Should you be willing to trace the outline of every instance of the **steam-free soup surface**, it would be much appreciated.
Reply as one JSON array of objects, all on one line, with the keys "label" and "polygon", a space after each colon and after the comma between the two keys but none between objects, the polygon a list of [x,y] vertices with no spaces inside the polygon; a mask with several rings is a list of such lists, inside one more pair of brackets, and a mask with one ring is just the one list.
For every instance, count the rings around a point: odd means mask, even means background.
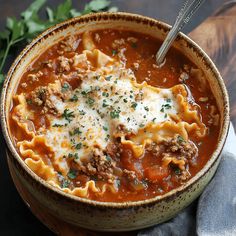
[{"label": "steam-free soup surface", "polygon": [[156,67],[155,54],[161,43],[156,39],[147,35],[130,31],[107,29],[69,36],[51,47],[44,52],[29,65],[21,79],[13,100],[13,106],[9,116],[9,121],[12,137],[20,155],[29,167],[38,175],[49,183],[73,195],[100,201],[113,202],[134,201],[146,199],[166,193],[183,184],[199,172],[210,158],[215,148],[219,131],[219,115],[215,99],[210,89],[204,74],[195,64],[175,49],[171,49],[166,58],[165,64],[160,68]]}]

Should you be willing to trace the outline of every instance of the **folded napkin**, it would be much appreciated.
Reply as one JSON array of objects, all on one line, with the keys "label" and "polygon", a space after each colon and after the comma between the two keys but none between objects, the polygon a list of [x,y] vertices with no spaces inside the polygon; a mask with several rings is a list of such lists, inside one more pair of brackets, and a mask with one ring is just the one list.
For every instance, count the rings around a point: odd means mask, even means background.
[{"label": "folded napkin", "polygon": [[222,153],[222,159],[218,169],[214,177],[197,201],[194,202],[180,213],[176,217],[169,221],[141,231],[137,234],[139,236],[190,236],[198,235],[200,236],[230,236],[236,235],[236,136],[232,124],[230,124],[229,134],[227,138],[225,146]]}]

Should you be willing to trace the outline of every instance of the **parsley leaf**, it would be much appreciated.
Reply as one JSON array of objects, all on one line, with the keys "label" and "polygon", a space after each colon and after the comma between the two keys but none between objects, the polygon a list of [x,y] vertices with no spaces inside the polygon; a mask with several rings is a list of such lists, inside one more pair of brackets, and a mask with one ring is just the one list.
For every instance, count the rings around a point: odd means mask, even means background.
[{"label": "parsley leaf", "polygon": [[77,171],[73,169],[70,169],[67,175],[69,177],[67,178],[74,179],[77,177]]},{"label": "parsley leaf", "polygon": [[75,93],[69,100],[69,101],[74,102],[78,101],[78,97]]},{"label": "parsley leaf", "polygon": [[133,109],[137,109],[136,108],[138,104],[136,102],[132,102],[131,108],[132,107]]},{"label": "parsley leaf", "polygon": [[186,141],[185,140],[181,135],[178,135],[177,139],[178,143],[182,143]]},{"label": "parsley leaf", "polygon": [[112,78],[111,74],[110,76],[106,76],[105,79],[106,81],[110,81],[111,77]]},{"label": "parsley leaf", "polygon": [[121,111],[119,110],[114,110],[110,112],[110,116],[112,119],[119,118],[119,115]]},{"label": "parsley leaf", "polygon": [[75,117],[74,112],[69,110],[70,109],[65,109],[62,115],[63,119],[64,118],[70,123],[73,119]]},{"label": "parsley leaf", "polygon": [[61,184],[61,188],[68,188],[70,184],[70,181],[67,179],[62,179]]},{"label": "parsley leaf", "polygon": [[91,107],[94,105],[95,101],[96,100],[90,97],[86,100],[86,103]]},{"label": "parsley leaf", "polygon": [[81,150],[82,144],[81,142],[75,145],[75,149],[79,150],[80,148]]},{"label": "parsley leaf", "polygon": [[83,134],[82,133],[79,128],[75,128],[73,132],[73,136],[74,135],[78,134],[77,135]]},{"label": "parsley leaf", "polygon": [[3,83],[5,78],[3,74],[0,74],[0,87],[1,87]]},{"label": "parsley leaf", "polygon": [[104,126],[103,125],[103,130],[106,131],[108,131],[108,128]]},{"label": "parsley leaf", "polygon": [[63,92],[67,92],[65,91],[69,90],[70,86],[69,84],[65,82],[62,86],[62,87],[61,91]]},{"label": "parsley leaf", "polygon": [[110,2],[106,0],[94,0],[89,3],[85,5],[85,8],[83,13],[85,14],[91,12],[96,12],[104,10],[107,10],[105,9],[109,6]]},{"label": "parsley leaf", "polygon": [[51,126],[53,127],[63,127],[63,124],[58,124],[56,123]]},{"label": "parsley leaf", "polygon": [[[49,7],[45,7],[46,0],[35,0],[26,10],[21,13],[21,18],[17,19],[14,17],[8,17],[6,21],[6,25],[4,30],[0,32],[0,87],[2,86],[5,76],[2,69],[5,69],[5,63],[9,55],[22,48],[25,44],[29,42],[40,33],[50,27],[67,19],[89,13],[101,11],[105,10],[110,11],[117,11],[116,7],[109,8],[110,2],[106,0],[93,0],[86,4],[83,10],[80,12],[73,8],[72,7],[72,0],[66,0],[53,9]],[[42,11],[46,12],[46,19],[41,18],[39,14]]]}]

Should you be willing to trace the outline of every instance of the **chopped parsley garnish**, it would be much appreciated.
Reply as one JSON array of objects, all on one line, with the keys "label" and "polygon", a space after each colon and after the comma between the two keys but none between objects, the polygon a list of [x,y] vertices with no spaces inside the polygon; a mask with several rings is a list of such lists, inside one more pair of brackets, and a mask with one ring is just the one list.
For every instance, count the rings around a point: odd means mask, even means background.
[{"label": "chopped parsley garnish", "polygon": [[125,102],[126,104],[128,101],[126,98],[122,100]]},{"label": "chopped parsley garnish", "polygon": [[100,77],[100,75],[96,75],[98,76],[94,76],[94,79],[98,80]]},{"label": "chopped parsley garnish", "polygon": [[113,160],[112,159],[107,153],[106,158],[106,160],[109,161]]},{"label": "chopped parsley garnish", "polygon": [[75,153],[74,156],[75,159],[79,159],[78,153]]},{"label": "chopped parsley garnish", "polygon": [[73,132],[73,135],[80,135],[82,133],[79,128],[75,128]]},{"label": "chopped parsley garnish", "polygon": [[153,121],[154,123],[157,118],[156,117],[152,119],[152,123]]},{"label": "chopped parsley garnish", "polygon": [[141,128],[145,126],[142,122],[139,126]]},{"label": "chopped parsley garnish", "polygon": [[164,112],[166,108],[167,109],[171,109],[172,106],[170,104],[166,103],[167,104],[163,104],[161,109],[159,110],[162,112]]},{"label": "chopped parsley garnish", "polygon": [[85,96],[87,95],[86,91],[82,91],[81,93],[84,97]]},{"label": "chopped parsley garnish", "polygon": [[100,87],[99,86],[95,86],[95,90],[98,91],[100,90]]},{"label": "chopped parsley garnish", "polygon": [[179,168],[175,168],[174,172],[175,172],[176,175],[180,175],[181,174],[181,170]]},{"label": "chopped parsley garnish", "polygon": [[121,111],[119,110],[114,110],[110,112],[110,116],[112,119],[119,118],[119,115]]},{"label": "chopped parsley garnish", "polygon": [[108,128],[104,126],[103,125],[103,130],[106,131],[108,131]]},{"label": "chopped parsley garnish", "polygon": [[79,110],[79,114],[81,115],[85,115],[87,113],[82,110]]},{"label": "chopped parsley garnish", "polygon": [[65,82],[62,86],[62,87],[61,91],[64,92],[66,92],[70,87],[70,85],[69,84]]},{"label": "chopped parsley garnish", "polygon": [[69,100],[69,101],[74,102],[78,101],[78,97],[75,93]]},{"label": "chopped parsley garnish", "polygon": [[93,98],[89,97],[86,101],[86,102],[90,107],[94,105],[95,101]]},{"label": "chopped parsley garnish", "polygon": [[146,106],[143,108],[147,111],[149,111],[149,108]]},{"label": "chopped parsley garnish", "polygon": [[181,143],[185,142],[184,138],[180,135],[178,135],[177,140],[180,144]]},{"label": "chopped parsley garnish", "polygon": [[97,176],[92,176],[89,178],[95,182],[99,179],[98,178]]},{"label": "chopped parsley garnish", "polygon": [[68,158],[73,158],[75,156],[71,153],[69,153],[68,156]]},{"label": "chopped parsley garnish", "polygon": [[110,105],[106,104],[106,102],[108,101],[104,100],[103,101],[102,107],[106,107]]},{"label": "chopped parsley garnish", "polygon": [[164,105],[165,109],[171,109],[171,105],[170,104],[166,104]]},{"label": "chopped parsley garnish", "polygon": [[138,104],[136,102],[132,102],[131,108],[132,107],[133,109],[137,109],[136,108]]},{"label": "chopped parsley garnish", "polygon": [[113,49],[112,52],[112,56],[114,56],[118,53],[117,50]]},{"label": "chopped parsley garnish", "polygon": [[112,78],[111,74],[110,76],[106,76],[105,79],[105,80],[110,81],[111,77]]},{"label": "chopped parsley garnish", "polygon": [[82,93],[83,97],[87,97],[87,95],[92,91],[90,90],[86,90],[88,91],[83,90],[82,92],[81,90],[81,95]]},{"label": "chopped parsley garnish", "polygon": [[77,171],[73,169],[70,169],[67,175],[70,179],[75,179],[77,176]]},{"label": "chopped parsley garnish", "polygon": [[75,145],[75,149],[79,150],[80,148],[81,150],[82,144],[81,142]]},{"label": "chopped parsley garnish", "polygon": [[71,138],[70,141],[73,145],[74,147],[75,145],[75,139],[73,138]]},{"label": "chopped parsley garnish", "polygon": [[26,100],[27,104],[32,105],[33,101],[32,103],[32,99],[28,99]]},{"label": "chopped parsley garnish", "polygon": [[[71,159],[74,158],[75,159],[79,159],[78,153],[74,153],[73,155],[73,153],[69,153],[67,157]],[[63,157],[66,158],[66,156]]]},{"label": "chopped parsley garnish", "polygon": [[107,136],[105,139],[105,141],[108,141],[110,137],[110,135],[108,133]]},{"label": "chopped parsley garnish", "polygon": [[69,131],[69,135],[72,136],[73,136],[73,132],[71,131]]},{"label": "chopped parsley garnish", "polygon": [[115,184],[117,188],[119,188],[121,184],[120,179],[116,179]]},{"label": "chopped parsley garnish", "polygon": [[167,103],[170,103],[171,101],[170,97],[169,99],[168,97],[166,100]]},{"label": "chopped parsley garnish", "polygon": [[109,93],[105,92],[104,93],[103,91],[102,96],[108,97],[109,95]]},{"label": "chopped parsley garnish", "polygon": [[63,177],[63,179],[61,181],[61,188],[68,188],[70,184],[70,180],[66,179]]},{"label": "chopped parsley garnish", "polygon": [[62,124],[58,124],[56,123],[51,127],[63,127],[63,125]]},{"label": "chopped parsley garnish", "polygon": [[63,119],[64,118],[70,123],[73,119],[75,117],[74,112],[69,110],[70,109],[65,109],[62,115]]}]

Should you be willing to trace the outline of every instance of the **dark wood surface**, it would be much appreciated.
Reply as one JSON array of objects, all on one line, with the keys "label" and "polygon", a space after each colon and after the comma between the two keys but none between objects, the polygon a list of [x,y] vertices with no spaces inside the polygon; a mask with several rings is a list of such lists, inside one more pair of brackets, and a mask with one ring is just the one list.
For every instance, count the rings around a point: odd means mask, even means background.
[{"label": "dark wood surface", "polygon": [[[226,83],[229,94],[231,106],[231,119],[236,127],[236,48],[236,3],[222,0],[206,0],[206,1],[191,23],[186,28],[184,32],[189,34],[211,57],[218,67]],[[41,223],[36,218],[27,208],[20,198],[13,184],[8,170],[4,148],[5,144],[1,135],[0,140],[0,152],[1,156],[0,161],[0,185],[1,189],[0,196],[0,235],[9,236],[13,235],[24,236],[30,235],[39,236],[49,236],[54,234]],[[113,0],[112,4],[118,6],[121,11],[133,12],[159,19],[172,24],[182,3],[182,0]],[[19,17],[20,12],[24,10],[32,1],[28,0],[7,0],[0,0],[0,30],[2,30],[7,16],[15,16]],[[84,0],[78,1],[74,0],[73,3],[76,8],[81,9],[86,1]],[[62,1],[56,0],[48,0],[48,5],[52,6]]]},{"label": "dark wood surface", "polygon": [[214,13],[215,14],[204,21],[204,22],[192,31],[189,35],[192,38],[205,50],[212,59],[218,68],[225,82],[229,95],[230,104],[231,112],[231,121],[236,129],[236,1],[229,1],[223,5]]}]

